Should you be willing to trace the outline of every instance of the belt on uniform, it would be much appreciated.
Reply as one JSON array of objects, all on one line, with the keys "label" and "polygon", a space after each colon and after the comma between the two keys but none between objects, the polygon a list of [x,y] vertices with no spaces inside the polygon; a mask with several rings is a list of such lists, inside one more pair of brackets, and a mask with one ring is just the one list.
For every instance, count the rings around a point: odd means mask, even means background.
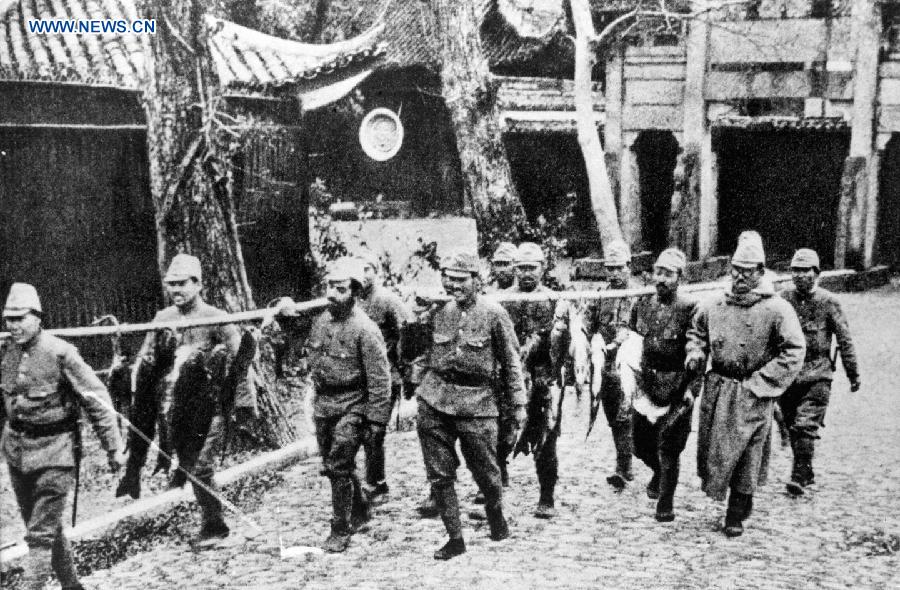
[{"label": "belt on uniform", "polygon": [[443,381],[449,384],[465,387],[483,387],[492,386],[492,382],[489,378],[481,376],[468,374],[455,371],[447,371],[445,372],[439,372],[438,375]]},{"label": "belt on uniform", "polygon": [[733,371],[725,370],[721,368],[713,366],[712,368],[712,372],[725,378],[734,380],[738,381],[742,381],[749,375],[738,371]]},{"label": "belt on uniform", "polygon": [[357,379],[349,383],[338,385],[331,385],[321,384],[317,386],[316,391],[319,395],[339,395],[355,391],[360,391],[363,387],[362,379]]},{"label": "belt on uniform", "polygon": [[9,425],[10,429],[20,434],[30,438],[35,438],[52,436],[75,431],[78,427],[77,418],[73,417],[59,421],[41,424],[31,423],[16,419],[10,420]]}]

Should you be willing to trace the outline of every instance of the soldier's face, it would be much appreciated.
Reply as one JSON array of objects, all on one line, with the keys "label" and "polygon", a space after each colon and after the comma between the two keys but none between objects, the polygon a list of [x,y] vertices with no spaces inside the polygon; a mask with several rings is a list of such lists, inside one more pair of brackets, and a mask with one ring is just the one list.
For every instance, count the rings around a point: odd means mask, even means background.
[{"label": "soldier's face", "polygon": [[354,302],[353,291],[351,285],[351,280],[328,281],[326,289],[326,297],[329,302],[329,309],[333,315],[341,316],[351,308]]},{"label": "soldier's face", "polygon": [[541,281],[544,273],[544,268],[543,264],[537,263],[521,263],[516,265],[516,272],[518,276],[519,288],[525,291],[530,291],[535,289]]},{"label": "soldier's face", "polygon": [[819,273],[813,268],[793,268],[791,269],[793,281],[797,290],[804,293],[808,293],[812,291],[817,281]]},{"label": "soldier's face", "polygon": [[627,285],[629,274],[629,267],[626,265],[617,265],[615,266],[605,266],[610,285],[616,288],[622,288]]},{"label": "soldier's face", "polygon": [[41,320],[38,316],[32,313],[27,313],[26,315],[17,317],[10,317],[6,318],[6,326],[16,344],[22,345],[30,341],[40,330]]},{"label": "soldier's face", "polygon": [[676,292],[680,281],[680,273],[667,268],[656,266],[653,273],[653,279],[658,296],[664,298],[670,296]]},{"label": "soldier's face", "polygon": [[745,294],[758,287],[763,273],[762,266],[750,267],[737,266],[732,265],[731,269],[732,287],[732,292],[736,294]]},{"label": "soldier's face", "polygon": [[196,301],[199,296],[202,286],[200,282],[193,278],[189,278],[184,280],[171,280],[165,282],[167,294],[174,305],[179,308],[183,308],[192,304]]},{"label": "soldier's face", "polygon": [[458,304],[465,304],[473,300],[476,292],[476,285],[474,276],[468,273],[464,274],[451,274],[444,272],[444,283],[448,294],[453,297]]},{"label": "soldier's face", "polygon": [[502,284],[504,283],[508,285],[511,284],[515,276],[515,269],[511,261],[501,260],[496,260],[491,262],[492,271],[498,282]]}]

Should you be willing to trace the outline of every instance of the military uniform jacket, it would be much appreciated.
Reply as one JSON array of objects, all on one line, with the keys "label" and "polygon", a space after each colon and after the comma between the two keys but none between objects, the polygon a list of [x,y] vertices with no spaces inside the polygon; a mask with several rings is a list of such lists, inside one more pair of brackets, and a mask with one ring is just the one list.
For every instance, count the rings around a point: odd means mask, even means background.
[{"label": "military uniform jacket", "polygon": [[[504,302],[503,306],[510,315],[519,344],[522,348],[521,355],[524,369],[532,373],[532,378],[538,377],[547,378],[551,376],[553,370],[550,349],[550,334],[554,326],[555,301],[516,301]],[[538,285],[533,292],[538,293],[550,291],[543,285]],[[517,287],[507,292],[514,293],[524,293]]]},{"label": "military uniform jacket", "polygon": [[672,402],[685,375],[684,365],[686,354],[687,333],[697,306],[696,301],[677,293],[671,303],[662,303],[657,296],[640,300],[633,306],[628,327],[643,337],[642,366],[642,387],[649,397],[658,405],[667,405]]},{"label": "military uniform jacket", "polygon": [[2,453],[13,468],[25,473],[52,467],[74,467],[74,447],[76,435],[74,431],[35,437],[14,430],[12,426],[18,422],[28,426],[44,426],[77,419],[81,407],[85,411],[104,450],[108,451],[117,450],[123,446],[110,399],[105,387],[72,344],[42,331],[23,347],[8,341],[0,361],[0,386],[5,415],[8,421],[0,441]]},{"label": "military uniform jacket", "polygon": [[358,297],[357,304],[380,329],[387,349],[388,358],[393,368],[400,369],[399,362],[398,346],[403,326],[412,321],[413,317],[411,311],[407,309],[398,296],[386,288],[378,286],[373,286],[366,296]]},{"label": "military uniform jacket", "polygon": [[805,351],[805,339],[796,314],[790,304],[775,294],[753,292],[737,297],[729,293],[715,297],[699,306],[687,335],[686,351],[690,355],[700,352],[711,357],[713,371],[728,378],[739,380],[757,397],[778,397],[793,382],[800,370]]},{"label": "military uniform jacket", "polygon": [[389,421],[391,409],[390,382],[390,369],[383,337],[374,322],[355,305],[346,318],[336,320],[328,310],[315,319],[306,343],[309,359],[310,374],[316,389],[314,408],[315,418],[326,418],[355,413],[362,415],[369,421],[383,425]]},{"label": "military uniform jacket", "polygon": [[[619,298],[615,299],[598,299],[591,302],[586,309],[585,318],[585,327],[590,335],[599,333],[608,345],[614,341],[619,330],[627,327],[630,317],[632,305],[632,298]],[[631,289],[640,287],[630,279],[625,289]],[[608,286],[602,290],[610,290]],[[608,360],[612,360],[611,354]]]},{"label": "military uniform jacket", "polygon": [[[217,345],[221,344],[225,345],[231,355],[235,355],[240,344],[240,332],[234,324],[216,325],[193,327],[178,331],[180,339],[179,345],[192,346],[204,352],[209,352]],[[184,311],[173,305],[160,310],[154,317],[153,322],[168,322],[190,320],[226,315],[227,313],[199,299],[191,309]],[[153,331],[146,336],[138,357],[153,364],[156,359],[156,335]]]},{"label": "military uniform jacket", "polygon": [[823,380],[833,379],[834,368],[831,358],[831,348],[832,336],[836,336],[838,346],[846,373],[851,382],[858,380],[859,376],[855,350],[850,334],[848,324],[837,298],[829,291],[816,287],[809,296],[804,296],[794,289],[784,291],[780,294],[795,310],[799,318],[806,340],[806,353],[803,367],[797,379],[797,383],[808,383]]},{"label": "military uniform jacket", "polygon": [[479,296],[469,308],[461,309],[456,302],[452,301],[437,309],[432,316],[432,342],[425,361],[425,375],[417,392],[420,398],[438,411],[451,415],[465,417],[498,417],[502,412],[505,417],[517,407],[525,404],[525,392],[518,344],[510,316],[500,305]]}]

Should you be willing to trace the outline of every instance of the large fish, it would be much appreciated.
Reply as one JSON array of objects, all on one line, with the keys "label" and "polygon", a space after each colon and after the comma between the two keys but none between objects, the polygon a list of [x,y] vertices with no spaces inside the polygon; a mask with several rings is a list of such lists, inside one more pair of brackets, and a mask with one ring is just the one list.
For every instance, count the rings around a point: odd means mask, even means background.
[{"label": "large fish", "polygon": [[643,337],[632,331],[628,331],[627,335],[618,348],[614,365],[619,376],[623,393],[623,406],[631,406],[635,397],[643,395],[639,390],[639,381],[642,363],[643,345]]},{"label": "large fish", "polygon": [[591,377],[591,348],[587,333],[584,327],[582,315],[576,312],[569,315],[569,348],[568,352],[573,364],[573,375],[576,392],[579,399],[590,389]]},{"label": "large fish", "polygon": [[132,405],[129,419],[135,431],[129,432],[128,443],[129,454],[125,472],[116,489],[116,497],[128,495],[135,499],[140,498],[140,472],[145,463],[149,447],[148,440],[152,440],[156,434],[160,411],[162,383],[165,374],[170,371],[174,361],[177,337],[171,329],[157,332],[153,358],[138,358],[133,365],[131,373]]},{"label": "large fish", "polygon": [[586,438],[589,436],[593,427],[599,412],[601,401],[600,395],[603,381],[603,371],[606,361],[606,343],[602,336],[598,333],[592,336],[590,343],[590,357],[591,361],[590,376],[590,405],[588,427],[587,426]]}]

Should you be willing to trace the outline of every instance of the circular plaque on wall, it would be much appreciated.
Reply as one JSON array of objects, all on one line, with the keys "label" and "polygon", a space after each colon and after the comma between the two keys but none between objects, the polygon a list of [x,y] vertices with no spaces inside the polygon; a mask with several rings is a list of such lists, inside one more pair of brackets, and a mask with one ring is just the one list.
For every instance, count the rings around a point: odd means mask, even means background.
[{"label": "circular plaque on wall", "polygon": [[404,129],[399,117],[396,113],[386,108],[376,108],[367,114],[363,119],[360,126],[359,135],[360,144],[367,155],[377,161],[385,161],[396,155],[402,146],[404,134]]}]

